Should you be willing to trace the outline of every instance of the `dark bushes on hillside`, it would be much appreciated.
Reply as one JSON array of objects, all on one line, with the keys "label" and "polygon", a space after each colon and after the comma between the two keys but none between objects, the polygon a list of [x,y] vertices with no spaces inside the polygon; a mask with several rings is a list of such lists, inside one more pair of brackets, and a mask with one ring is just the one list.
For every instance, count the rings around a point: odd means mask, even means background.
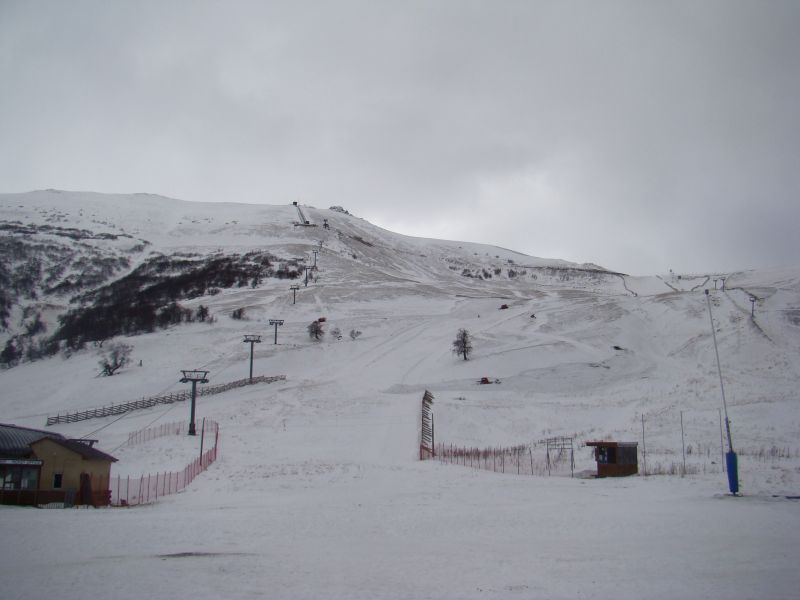
[{"label": "dark bushes on hillside", "polygon": [[178,301],[217,292],[221,289],[247,285],[252,281],[269,275],[295,279],[300,275],[295,265],[283,265],[276,271],[271,268],[274,257],[265,252],[252,252],[244,255],[219,255],[203,258],[190,255],[156,256],[148,260],[126,276],[103,287],[75,299],[85,304],[60,317],[60,328],[52,338],[72,348],[80,348],[87,342],[104,340],[118,335],[149,332],[175,324],[194,320],[194,312],[181,306]]}]

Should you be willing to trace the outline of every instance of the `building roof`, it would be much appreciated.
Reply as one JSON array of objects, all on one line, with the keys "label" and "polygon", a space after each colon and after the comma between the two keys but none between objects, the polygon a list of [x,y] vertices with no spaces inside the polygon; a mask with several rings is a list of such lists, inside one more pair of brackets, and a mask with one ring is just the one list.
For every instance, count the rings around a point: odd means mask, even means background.
[{"label": "building roof", "polygon": [[63,436],[57,433],[21,427],[8,424],[0,424],[0,456],[9,457],[16,457],[23,458],[31,455],[31,444],[44,438],[58,439],[57,438],[65,439]]},{"label": "building roof", "polygon": [[[63,438],[48,438],[53,442],[80,455],[85,459],[94,460],[117,462],[117,459],[110,455],[90,446],[80,440],[67,439]],[[42,438],[33,443],[34,445],[46,438]]]},{"label": "building roof", "polygon": [[637,447],[639,442],[627,442],[605,441],[589,441],[585,442],[585,446],[610,447]]},{"label": "building roof", "polygon": [[25,458],[32,455],[32,445],[44,439],[48,439],[78,454],[87,459],[95,460],[118,461],[114,457],[90,446],[82,441],[68,439],[62,435],[54,432],[21,427],[9,424],[0,424],[0,457],[15,458]]}]

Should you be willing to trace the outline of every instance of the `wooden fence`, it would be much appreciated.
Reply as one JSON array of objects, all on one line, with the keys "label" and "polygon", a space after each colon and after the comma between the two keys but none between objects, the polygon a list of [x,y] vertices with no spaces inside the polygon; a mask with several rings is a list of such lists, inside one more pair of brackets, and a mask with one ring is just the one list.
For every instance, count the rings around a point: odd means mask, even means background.
[{"label": "wooden fence", "polygon": [[435,442],[434,419],[432,408],[434,398],[432,394],[426,390],[423,396],[421,407],[420,453],[420,460],[425,460],[435,456]]},{"label": "wooden fence", "polygon": [[[178,401],[184,401],[191,398],[191,393],[187,390],[164,395],[151,397],[122,404],[108,406],[71,413],[60,414],[47,418],[46,426],[62,423],[68,423],[123,414],[132,411],[149,408],[161,404],[171,404]],[[278,376],[262,376],[234,381],[229,383],[200,387],[197,391],[197,396],[207,396],[222,393],[232,389],[258,383],[270,383],[287,379],[283,374]]]},{"label": "wooden fence", "polygon": [[534,445],[520,445],[511,447],[479,448],[462,447],[445,444],[437,444],[435,450],[435,458],[444,463],[460,465],[471,468],[509,474],[542,476],[549,475],[551,471],[564,469],[569,474],[570,463],[568,455],[550,456],[549,460],[543,460],[538,454],[533,452]]}]

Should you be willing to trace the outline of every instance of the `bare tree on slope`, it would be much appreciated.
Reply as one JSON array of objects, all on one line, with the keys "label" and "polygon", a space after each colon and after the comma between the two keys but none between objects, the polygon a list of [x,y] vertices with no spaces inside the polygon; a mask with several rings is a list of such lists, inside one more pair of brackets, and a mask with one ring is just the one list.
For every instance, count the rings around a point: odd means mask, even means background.
[{"label": "bare tree on slope", "polygon": [[455,355],[463,356],[464,360],[467,360],[473,349],[470,333],[465,329],[460,329],[457,334],[456,338],[452,343],[452,350]]},{"label": "bare tree on slope", "polygon": [[122,343],[114,343],[108,346],[99,363],[103,376],[112,376],[120,369],[130,362],[130,355],[132,351],[132,346]]}]

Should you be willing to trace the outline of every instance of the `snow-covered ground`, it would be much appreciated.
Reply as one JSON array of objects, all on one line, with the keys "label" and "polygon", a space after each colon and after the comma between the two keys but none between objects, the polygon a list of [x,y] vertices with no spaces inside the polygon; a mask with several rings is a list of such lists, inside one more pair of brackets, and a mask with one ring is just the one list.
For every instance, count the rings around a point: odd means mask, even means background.
[{"label": "snow-covered ground", "polygon": [[[286,374],[287,380],[200,398],[197,415],[220,423],[219,459],[185,491],[139,508],[64,511],[0,507],[2,598],[81,597],[101,592],[112,597],[263,598],[796,598],[800,583],[797,563],[800,517],[800,497],[800,270],[632,278],[477,244],[407,238],[338,212],[302,207],[313,223],[328,218],[332,229],[294,227],[295,208],[180,203],[149,196],[114,197],[43,192],[0,196],[0,217],[28,222],[38,215],[63,214],[61,223],[88,228],[100,220],[148,240],[159,251],[268,248],[279,256],[302,256],[319,247],[317,280],[300,289],[294,306],[288,281],[266,280],[257,289],[239,288],[183,302],[185,306],[207,305],[218,319],[124,339],[134,347],[133,364],[112,378],[98,377],[96,349],[22,365],[0,372],[0,422],[42,428],[46,416],[182,389],[180,369],[205,368],[213,384],[247,377],[249,349],[241,334],[262,333],[264,342],[255,346],[255,374]],[[582,443],[593,438],[640,442],[644,417],[648,469],[667,473],[682,465],[680,419],[683,414],[689,474],[597,480],[570,477],[564,468],[552,477],[519,477],[418,460],[420,399],[427,388],[435,395],[436,441],[478,447],[533,443],[553,435],[575,436],[577,472],[593,468],[592,453]],[[134,447],[123,446],[130,431],[188,417],[188,405],[179,403],[111,418],[53,427],[64,435],[98,437],[99,447],[119,457],[112,474],[132,475],[180,468],[197,453],[192,441],[167,437]],[[740,453],[741,498],[730,497],[720,468],[719,388],[704,287],[710,288],[735,449]],[[475,350],[469,362],[454,356],[449,348],[459,327],[471,331]],[[327,332],[339,327],[343,339],[310,340],[305,326],[323,315]],[[276,346],[268,319],[284,319]],[[493,274],[489,280],[463,276],[464,269]],[[228,318],[237,307],[247,307],[247,321]],[[726,292],[714,291],[713,278],[726,277]],[[477,385],[483,375],[502,383]],[[364,332],[354,341],[347,334],[352,328]],[[752,320],[750,294],[758,298]]]}]

